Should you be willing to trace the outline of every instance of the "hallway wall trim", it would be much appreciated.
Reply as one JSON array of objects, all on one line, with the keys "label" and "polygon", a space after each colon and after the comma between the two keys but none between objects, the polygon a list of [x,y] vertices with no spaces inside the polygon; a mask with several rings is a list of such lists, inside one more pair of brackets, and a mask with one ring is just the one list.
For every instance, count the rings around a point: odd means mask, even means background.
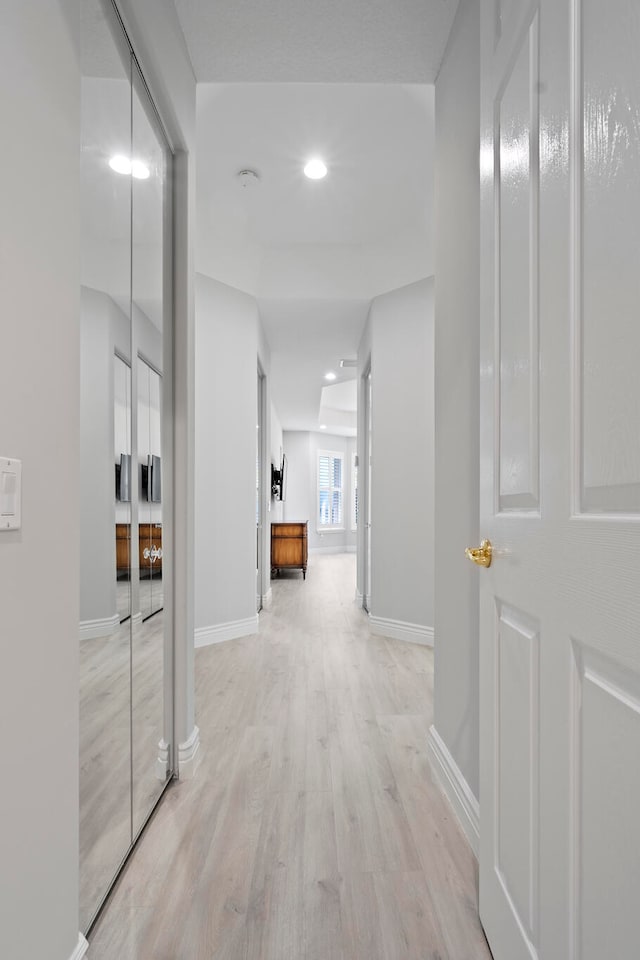
[{"label": "hallway wall trim", "polygon": [[78,941],[76,946],[69,959],[70,960],[82,960],[88,950],[89,944],[83,935],[80,932],[78,936]]},{"label": "hallway wall trim", "polygon": [[251,617],[210,626],[195,628],[194,635],[196,648],[243,637],[257,633],[259,622],[257,614]]},{"label": "hallway wall trim", "polygon": [[109,636],[116,630],[120,623],[120,619],[117,613],[110,617],[91,620],[81,621],[79,629],[79,640],[86,640],[103,638]]},{"label": "hallway wall trim", "polygon": [[433,628],[417,624],[369,615],[369,621],[371,633],[391,638],[424,645],[434,647],[434,633]]},{"label": "hallway wall trim", "polygon": [[435,779],[453,810],[462,828],[477,859],[479,855],[480,827],[479,803],[435,727],[431,725],[428,737],[428,756]]}]

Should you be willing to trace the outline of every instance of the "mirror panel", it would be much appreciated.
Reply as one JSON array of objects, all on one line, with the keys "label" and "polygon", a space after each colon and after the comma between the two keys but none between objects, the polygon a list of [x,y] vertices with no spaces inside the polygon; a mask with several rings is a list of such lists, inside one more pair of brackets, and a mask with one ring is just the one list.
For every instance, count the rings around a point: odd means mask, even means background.
[{"label": "mirror panel", "polygon": [[170,198],[171,156],[111,0],[82,0],[82,133],[81,156],[82,257],[81,276],[81,421],[80,740],[80,929],[88,931],[124,859],[162,792],[171,773],[170,744],[172,733],[172,634],[164,610],[166,491],[164,481],[171,453],[172,421],[170,397],[172,324]]},{"label": "mirror panel", "polygon": [[131,469],[131,374],[130,370],[131,210],[130,178],[111,168],[115,157],[131,154],[131,65],[129,52],[119,40],[110,8],[96,0],[85,0],[82,6],[82,96],[80,190],[81,200],[81,306],[80,329],[81,381],[81,497],[80,632],[80,926],[86,931],[131,843],[130,690],[130,561],[131,500],[127,478]]},{"label": "mirror panel", "polygon": [[165,728],[165,681],[170,668],[168,654],[171,639],[163,608],[163,438],[166,427],[162,413],[163,377],[165,366],[165,316],[171,304],[165,288],[166,280],[168,197],[167,184],[169,153],[141,79],[134,73],[132,111],[134,174],[132,180],[132,288],[133,352],[135,357],[137,409],[134,413],[135,445],[138,453],[137,514],[139,617],[135,618],[132,630],[132,809],[134,837],[142,827],[150,810],[163,789],[168,773],[168,746],[172,732]]}]

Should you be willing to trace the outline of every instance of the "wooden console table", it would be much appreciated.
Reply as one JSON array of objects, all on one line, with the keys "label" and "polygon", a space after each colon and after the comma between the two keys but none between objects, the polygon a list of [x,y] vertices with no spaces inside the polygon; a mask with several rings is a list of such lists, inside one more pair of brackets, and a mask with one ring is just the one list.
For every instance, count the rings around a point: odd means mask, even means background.
[{"label": "wooden console table", "polygon": [[308,548],[308,521],[297,523],[271,523],[271,562],[272,574],[282,569],[302,569],[304,579],[306,579]]}]

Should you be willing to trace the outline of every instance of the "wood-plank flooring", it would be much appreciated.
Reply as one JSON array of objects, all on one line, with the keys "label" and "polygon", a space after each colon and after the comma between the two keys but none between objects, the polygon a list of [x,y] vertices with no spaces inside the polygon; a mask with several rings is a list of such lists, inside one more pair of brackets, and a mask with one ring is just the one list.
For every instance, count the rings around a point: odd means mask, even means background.
[{"label": "wood-plank flooring", "polygon": [[369,635],[366,617],[354,602],[355,558],[351,555],[313,555],[305,583],[296,572],[273,581],[273,604],[260,615],[260,634],[196,650],[197,712],[204,758],[195,780],[174,785],[168,792],[91,937],[89,960],[490,960],[477,914],[477,866],[461,831],[431,778],[425,753],[432,709],[433,655],[428,648]]}]

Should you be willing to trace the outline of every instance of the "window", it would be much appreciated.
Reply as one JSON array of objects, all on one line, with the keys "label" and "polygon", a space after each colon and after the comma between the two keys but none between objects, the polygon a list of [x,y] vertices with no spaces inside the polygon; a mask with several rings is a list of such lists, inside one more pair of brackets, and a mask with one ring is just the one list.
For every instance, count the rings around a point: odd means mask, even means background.
[{"label": "window", "polygon": [[352,456],[351,492],[351,527],[352,531],[356,531],[358,524],[358,458],[355,452]]},{"label": "window", "polygon": [[320,451],[318,455],[318,529],[343,529],[344,525],[343,512],[343,492],[344,458],[342,453]]}]

